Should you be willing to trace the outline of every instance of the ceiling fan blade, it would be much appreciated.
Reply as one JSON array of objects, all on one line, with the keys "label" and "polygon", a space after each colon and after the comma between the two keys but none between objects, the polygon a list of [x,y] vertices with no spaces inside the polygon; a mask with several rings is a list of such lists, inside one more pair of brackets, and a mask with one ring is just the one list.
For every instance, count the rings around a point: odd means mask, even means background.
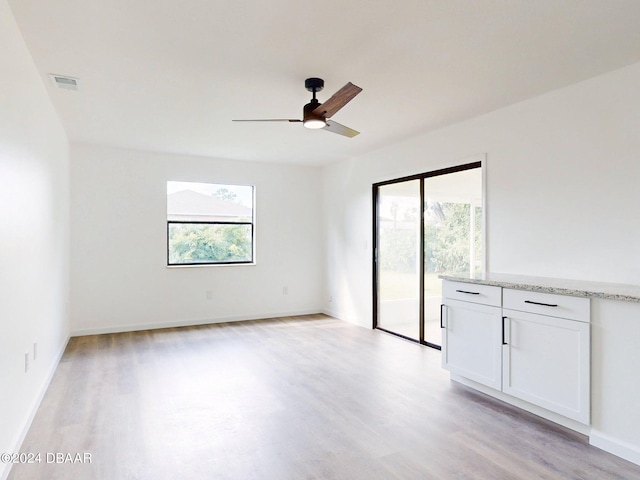
[{"label": "ceiling fan blade", "polygon": [[334,133],[349,137],[353,137],[361,133],[357,131],[331,120],[326,120],[327,125],[324,130]]},{"label": "ceiling fan blade", "polygon": [[231,121],[238,122],[302,122],[302,120],[296,119],[235,119]]},{"label": "ceiling fan blade", "polygon": [[363,90],[359,87],[349,82],[326,101],[313,110],[313,114],[327,118],[329,118],[337,112]]}]

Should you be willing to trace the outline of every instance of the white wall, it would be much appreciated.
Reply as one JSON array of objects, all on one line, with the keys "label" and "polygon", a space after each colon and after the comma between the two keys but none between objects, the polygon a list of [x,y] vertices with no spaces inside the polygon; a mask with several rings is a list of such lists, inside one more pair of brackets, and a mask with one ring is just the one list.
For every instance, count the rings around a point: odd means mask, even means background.
[{"label": "white wall", "polygon": [[[324,277],[321,202],[321,172],[319,168],[219,160],[210,158],[150,153],[86,145],[71,145],[71,246],[71,313],[73,334],[128,330],[164,326],[214,322],[318,312],[323,306]],[[257,264],[253,266],[222,266],[166,268],[166,184],[170,180],[256,185]],[[213,298],[209,301],[205,293],[212,290]],[[282,292],[286,285],[288,294]]]},{"label": "white wall", "polygon": [[473,155],[487,153],[487,234],[488,270],[496,272],[638,284],[640,280],[640,223],[637,212],[640,201],[640,89],[640,63],[625,68],[404,142],[349,161],[331,165],[325,169],[324,182],[328,262],[329,310],[339,317],[364,326],[371,326],[371,228],[371,184],[378,181],[454,165]]},{"label": "white wall", "polygon": [[[68,291],[68,248],[69,212],[68,189],[68,143],[63,129],[46,93],[44,85],[25,46],[6,0],[0,0],[0,76],[3,80],[0,92],[0,431],[0,452],[16,452],[68,338],[69,330],[67,309]],[[26,374],[24,356],[29,351],[31,366]],[[7,474],[9,465],[0,464],[0,478]],[[34,341],[38,344],[36,361],[32,358]]]}]

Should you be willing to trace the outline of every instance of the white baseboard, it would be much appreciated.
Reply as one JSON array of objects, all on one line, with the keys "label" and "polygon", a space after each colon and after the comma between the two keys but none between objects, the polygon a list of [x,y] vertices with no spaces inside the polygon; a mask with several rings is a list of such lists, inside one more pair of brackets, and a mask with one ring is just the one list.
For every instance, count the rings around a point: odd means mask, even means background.
[{"label": "white baseboard", "polygon": [[286,317],[323,313],[322,309],[318,309],[301,310],[282,312],[265,313],[257,315],[244,315],[202,319],[181,320],[177,321],[136,324],[124,324],[105,327],[85,328],[72,330],[71,335],[73,337],[103,334],[128,332],[146,330],[203,325],[230,322]]},{"label": "white baseboard", "polygon": [[[23,422],[22,427],[17,434],[8,452],[18,453],[30,428],[34,418],[50,384],[68,343],[70,337],[68,337],[57,354],[37,395],[33,400],[28,411],[28,415]],[[2,464],[0,472],[0,480],[6,480],[12,468],[12,464]]]},{"label": "white baseboard", "polygon": [[330,309],[324,308],[320,312],[326,315],[337,319],[342,320],[342,319],[338,313]]},{"label": "white baseboard", "polygon": [[605,434],[595,429],[592,429],[589,439],[589,444],[636,464],[640,465],[640,448],[636,445],[630,444]]},{"label": "white baseboard", "polygon": [[369,329],[373,328],[370,322],[368,323],[360,321],[356,318],[351,317],[347,315],[344,315],[337,311],[333,310],[329,308],[325,308],[320,311],[324,314],[345,322],[358,326]]}]

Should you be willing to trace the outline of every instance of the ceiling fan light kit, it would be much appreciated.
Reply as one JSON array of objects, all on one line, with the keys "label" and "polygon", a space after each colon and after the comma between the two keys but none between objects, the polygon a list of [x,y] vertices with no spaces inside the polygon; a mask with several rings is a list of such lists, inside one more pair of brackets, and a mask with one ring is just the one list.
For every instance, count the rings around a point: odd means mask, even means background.
[{"label": "ceiling fan light kit", "polygon": [[308,128],[309,129],[319,129],[324,128],[327,126],[326,121],[316,118],[308,118],[310,119],[305,119],[303,122],[304,127]]},{"label": "ceiling fan light kit", "polygon": [[305,88],[313,94],[311,101],[303,107],[303,119],[264,119],[242,120],[232,120],[235,121],[270,121],[289,122],[293,123],[302,122],[304,127],[311,129],[324,129],[327,131],[349,137],[353,137],[359,134],[359,132],[332,121],[327,120],[332,116],[363,90],[361,88],[349,82],[325,102],[321,104],[316,97],[316,93],[320,91],[324,88],[324,82],[321,78],[312,77],[305,80]]}]

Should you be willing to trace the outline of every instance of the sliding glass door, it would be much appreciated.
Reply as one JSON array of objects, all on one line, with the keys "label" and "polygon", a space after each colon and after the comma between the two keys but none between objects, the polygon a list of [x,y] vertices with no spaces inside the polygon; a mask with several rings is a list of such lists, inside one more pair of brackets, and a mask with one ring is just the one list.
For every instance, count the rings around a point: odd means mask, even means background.
[{"label": "sliding glass door", "polygon": [[421,276],[420,260],[421,236],[420,214],[421,210],[421,179],[381,185],[378,190],[378,234],[377,238],[378,250],[377,262],[378,266],[378,309],[377,328],[385,330],[418,341],[420,340],[420,298]]},{"label": "sliding glass door", "polygon": [[439,313],[442,283],[437,275],[446,274],[474,275],[482,272],[483,256],[482,171],[480,161],[460,166],[380,183],[373,186],[374,215],[374,327],[439,349],[441,340]]},{"label": "sliding glass door", "polygon": [[439,317],[442,300],[441,294],[442,282],[437,275],[447,274],[473,276],[482,273],[482,171],[480,167],[431,176],[424,179],[424,315],[424,342],[436,346],[440,346],[441,334]]}]

